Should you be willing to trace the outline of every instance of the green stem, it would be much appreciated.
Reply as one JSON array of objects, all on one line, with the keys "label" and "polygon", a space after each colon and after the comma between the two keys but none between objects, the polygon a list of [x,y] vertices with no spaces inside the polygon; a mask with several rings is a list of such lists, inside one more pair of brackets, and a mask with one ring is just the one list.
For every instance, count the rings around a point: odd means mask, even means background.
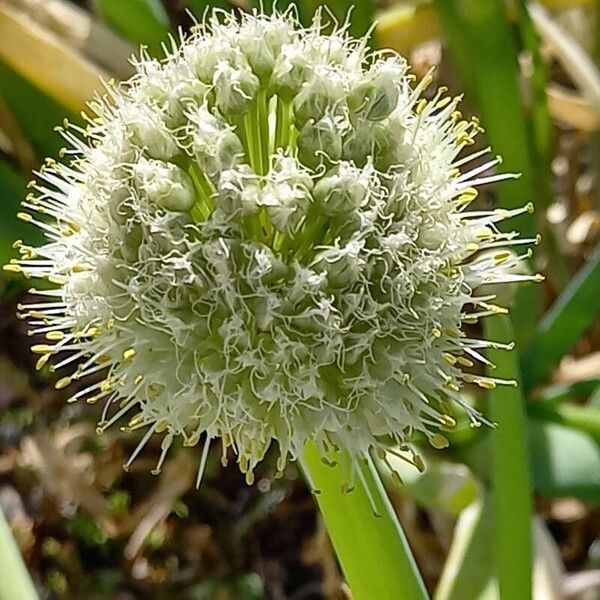
[{"label": "green stem", "polygon": [[190,176],[194,184],[197,196],[196,204],[192,207],[191,214],[193,218],[196,222],[200,222],[206,220],[214,208],[214,203],[212,197],[214,191],[210,182],[195,162],[192,162],[188,170]]},{"label": "green stem", "polygon": [[406,539],[374,466],[370,460],[355,461],[354,467],[357,471],[356,487],[350,492],[342,491],[348,483],[350,469],[344,469],[342,463],[351,464],[348,454],[339,456],[335,466],[325,465],[318,449],[309,442],[305,447],[302,466],[308,482],[312,486],[331,539],[355,600],[418,600],[427,599],[428,595]]},{"label": "green stem", "polygon": [[277,98],[275,140],[275,150],[282,148],[288,148],[291,130],[291,103],[278,96]]},{"label": "green stem", "polygon": [[269,157],[268,148],[268,112],[266,91],[260,90],[250,106],[249,110],[244,116],[244,125],[248,148],[249,159],[250,165],[255,172],[260,175],[265,175],[268,170],[268,161]]},{"label": "green stem", "polygon": [[30,576],[26,568],[19,550],[14,540],[9,526],[5,519],[3,512],[0,509],[0,571],[3,573],[0,577],[0,599],[38,600],[38,596]]},{"label": "green stem", "polygon": [[261,159],[262,168],[263,170],[262,174],[266,174],[269,169],[269,159],[270,155],[269,148],[269,98],[266,90],[262,90],[258,92],[257,99],[257,110],[259,134]]},{"label": "green stem", "polygon": [[[528,456],[525,406],[520,389],[515,387],[501,386],[489,392],[489,411],[491,419],[499,424],[492,434],[493,468],[493,488],[495,515],[495,534],[492,541],[494,546],[498,578],[501,598],[527,600],[532,598],[532,539],[531,534],[532,512],[532,492]],[[517,353],[491,349],[487,356],[497,367],[493,372],[494,377],[520,381],[520,376]],[[500,342],[510,342],[513,338],[512,326],[509,318],[503,314],[485,319],[485,338]]]}]

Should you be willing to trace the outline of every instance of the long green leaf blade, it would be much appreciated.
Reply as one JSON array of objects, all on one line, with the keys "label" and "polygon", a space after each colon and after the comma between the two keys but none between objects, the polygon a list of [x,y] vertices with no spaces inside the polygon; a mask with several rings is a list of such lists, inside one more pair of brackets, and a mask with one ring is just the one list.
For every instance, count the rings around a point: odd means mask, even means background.
[{"label": "long green leaf blade", "polygon": [[[495,513],[495,531],[493,540],[500,593],[500,597],[526,600],[532,596],[532,541],[531,537],[532,495],[529,471],[525,406],[519,387],[499,386],[489,392],[489,415],[499,425],[491,435],[493,469],[492,488]],[[496,365],[492,376],[509,380],[520,381],[517,353],[491,348],[488,353],[489,360]],[[507,343],[514,339],[510,320],[505,314],[487,318],[485,326],[486,339]]]},{"label": "long green leaf blade", "polygon": [[110,24],[132,42],[145,45],[154,53],[159,51],[161,43],[165,41],[170,29],[169,18],[160,0],[97,0],[97,4],[103,17]]},{"label": "long green leaf blade", "polygon": [[[317,492],[316,498],[343,570],[356,600],[394,600],[403,599],[418,600],[428,597],[405,537],[373,464],[360,461],[361,476],[354,490],[348,493],[342,492],[342,486],[347,483],[349,469],[344,470],[341,464],[346,456],[340,456],[336,466],[325,465],[317,448],[311,444],[307,444],[302,464],[309,482]],[[374,514],[375,508],[380,515]]]},{"label": "long green leaf blade", "polygon": [[38,596],[35,589],[32,581],[23,561],[19,550],[13,538],[8,524],[1,509],[0,510],[0,569],[2,573],[0,577],[0,599],[5,600],[37,600]]},{"label": "long green leaf blade", "polygon": [[559,361],[575,344],[600,314],[600,245],[594,252],[553,305],[542,318],[531,342],[522,354],[521,367],[526,388],[529,389],[541,382],[548,376]]},{"label": "long green leaf blade", "polygon": [[[535,162],[532,157],[530,134],[518,83],[519,70],[518,49],[506,17],[505,3],[501,0],[436,0],[435,4],[443,26],[452,55],[461,72],[468,95],[476,104],[492,148],[503,157],[503,171],[522,173],[519,180],[499,183],[497,190],[499,206],[509,209],[515,208],[535,199],[536,193],[533,174]],[[528,341],[533,334],[538,311],[538,291],[535,286],[523,286],[517,296],[516,309],[513,316],[518,342],[522,344]],[[533,236],[537,231],[532,215],[525,214],[510,221],[509,226],[527,236]]]},{"label": "long green leaf blade", "polygon": [[2,209],[2,217],[0,221],[0,263],[5,264],[17,254],[12,245],[15,239],[26,239],[30,243],[35,243],[42,240],[39,229],[26,224],[16,217],[20,204],[26,193],[26,181],[4,161],[0,160],[0,205]]},{"label": "long green leaf blade", "polygon": [[547,497],[562,497],[571,496],[590,502],[600,502],[600,446],[591,436],[579,430],[559,424],[544,422],[537,419],[530,419],[529,426],[530,452],[536,492]]}]

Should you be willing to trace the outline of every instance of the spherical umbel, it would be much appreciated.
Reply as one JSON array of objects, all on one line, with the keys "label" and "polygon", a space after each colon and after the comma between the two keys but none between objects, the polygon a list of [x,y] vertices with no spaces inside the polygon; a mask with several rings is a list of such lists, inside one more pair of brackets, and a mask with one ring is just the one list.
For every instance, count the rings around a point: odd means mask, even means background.
[{"label": "spherical umbel", "polygon": [[271,16],[255,14],[236,19],[215,12],[160,61],[144,56],[136,63],[137,73],[128,83],[107,87],[107,95],[91,104],[94,114],[85,130],[69,125],[62,132],[69,144],[70,163],[47,162],[20,216],[42,227],[48,239],[39,249],[20,244],[21,257],[6,268],[52,281],[56,288],[37,290],[42,300],[22,308],[36,334],[46,334],[49,344],[35,345],[40,367],[48,362],[71,373],[58,380],[59,389],[99,371],[104,380],[82,386],[72,400],[105,401],[99,431],[126,417],[130,428],[147,430],[131,461],[154,432],[164,436],[158,470],[175,435],[189,445],[204,444],[201,472],[209,442],[219,437],[225,449],[232,447],[248,480],[273,441],[279,446],[280,468],[312,439],[326,455],[333,448],[346,448],[353,456],[407,442],[414,431],[421,431],[438,447],[444,444],[438,428],[452,426],[452,405],[479,418],[460,396],[465,381],[488,387],[504,382],[463,372],[483,359],[480,350],[496,344],[466,336],[463,323],[503,310],[477,289],[484,284],[516,282],[530,277],[513,273],[523,258],[499,248],[533,240],[516,240],[516,233],[500,233],[495,223],[522,211],[467,211],[477,186],[511,176],[486,174],[499,160],[470,167],[484,153],[464,153],[478,131],[477,122],[462,120],[455,100],[438,93],[428,101],[420,97],[431,78],[416,84],[403,58],[391,52],[369,52],[365,40],[352,40],[343,29],[325,35],[319,13],[308,30],[300,27],[291,11]]}]

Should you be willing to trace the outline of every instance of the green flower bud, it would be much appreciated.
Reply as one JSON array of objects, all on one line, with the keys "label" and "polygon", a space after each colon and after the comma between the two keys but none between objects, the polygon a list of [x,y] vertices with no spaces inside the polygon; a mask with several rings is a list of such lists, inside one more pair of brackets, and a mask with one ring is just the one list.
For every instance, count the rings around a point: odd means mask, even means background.
[{"label": "green flower bud", "polygon": [[328,284],[335,289],[340,289],[350,287],[359,279],[364,262],[359,256],[365,242],[352,241],[342,248],[332,247],[320,252],[312,266],[317,272],[326,272]]},{"label": "green flower bud", "polygon": [[219,178],[217,186],[217,193],[215,197],[215,201],[218,207],[227,215],[240,214],[246,216],[252,215],[258,213],[261,192],[259,181],[255,173],[246,164],[239,167],[222,171]]},{"label": "green flower bud", "polygon": [[189,129],[192,142],[192,149],[195,157],[201,169],[211,180],[215,180],[220,172],[231,169],[240,164],[244,157],[244,149],[241,141],[235,132],[214,117],[204,106],[187,115],[194,122],[194,127]]},{"label": "green flower bud", "polygon": [[368,183],[363,176],[363,171],[344,161],[318,181],[314,188],[313,195],[314,200],[324,215],[333,216],[349,213],[357,209],[365,201]]},{"label": "green flower bud", "polygon": [[312,74],[312,65],[296,44],[285,44],[281,49],[280,54],[276,57],[271,77],[269,86],[272,92],[277,94],[287,101],[291,101],[300,90],[304,82],[307,81]]},{"label": "green flower bud", "polygon": [[244,114],[249,109],[249,105],[255,97],[260,87],[260,82],[257,76],[253,74],[249,67],[243,67],[237,68],[226,62],[221,62],[217,66],[213,80],[216,99],[215,104],[224,117],[238,116]]},{"label": "green flower bud", "polygon": [[154,160],[149,160],[141,158],[134,167],[134,175],[139,188],[151,202],[154,202],[166,210],[178,212],[188,212],[195,203],[195,194],[193,182],[187,173],[175,164]]},{"label": "green flower bud", "polygon": [[326,159],[331,162],[336,161],[341,157],[342,149],[342,137],[339,126],[331,116],[326,116],[314,124],[311,120],[305,124],[300,132],[297,140],[298,152],[298,157],[303,164],[310,168],[315,168]]},{"label": "green flower bud", "polygon": [[375,166],[380,172],[385,172],[398,162],[398,148],[400,143],[395,130],[380,123],[375,123],[365,120],[360,120],[349,132],[344,140],[342,156],[346,160],[352,160],[359,166],[364,166],[370,158]]},{"label": "green flower bud", "polygon": [[137,146],[143,147],[148,155],[152,158],[162,160],[169,160],[180,153],[180,149],[173,134],[165,123],[165,115],[156,107],[145,105],[143,109],[135,114],[131,114],[131,119],[128,126],[132,143]]},{"label": "green flower bud", "polygon": [[397,108],[400,92],[398,83],[406,69],[405,64],[392,59],[375,64],[365,77],[354,86],[348,97],[348,106],[350,110],[371,121],[380,121],[386,118]]},{"label": "green flower bud", "polygon": [[304,85],[293,101],[294,115],[297,125],[301,127],[310,120],[317,122],[328,114],[334,114],[340,110],[342,102],[345,96],[345,88],[336,71],[329,69],[323,69]]}]

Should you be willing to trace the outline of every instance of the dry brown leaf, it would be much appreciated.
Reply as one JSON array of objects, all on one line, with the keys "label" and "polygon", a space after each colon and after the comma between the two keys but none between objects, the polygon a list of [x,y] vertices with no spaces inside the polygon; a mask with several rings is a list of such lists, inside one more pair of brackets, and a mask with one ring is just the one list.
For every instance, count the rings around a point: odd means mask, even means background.
[{"label": "dry brown leaf", "polygon": [[579,94],[568,90],[558,85],[552,84],[547,91],[548,107],[551,115],[554,119],[567,125],[575,129],[585,132],[594,132],[600,128],[600,117],[592,107],[589,101],[584,98]]},{"label": "dry brown leaf", "polygon": [[108,75],[75,52],[56,36],[31,20],[27,14],[11,8],[5,2],[0,2],[0,59],[22,76],[60,103],[77,113],[84,109],[95,93],[103,90],[100,78],[108,79]]},{"label": "dry brown leaf", "polygon": [[110,516],[107,501],[95,485],[92,455],[81,450],[81,442],[90,432],[90,428],[86,423],[50,431],[45,431],[25,437],[21,444],[21,453],[23,463],[37,471],[44,489],[59,502],[66,499],[84,508],[99,524],[108,536],[116,535],[116,527]]},{"label": "dry brown leaf", "polygon": [[129,77],[133,71],[133,67],[128,60],[135,51],[135,47],[125,40],[113,30],[92,18],[91,14],[73,3],[66,0],[8,0],[13,7],[27,14],[27,16],[40,25],[56,34],[66,44],[83,53],[121,79]]},{"label": "dry brown leaf", "polygon": [[600,377],[600,352],[595,352],[581,358],[566,357],[562,360],[554,378],[557,383],[576,383],[574,382]]},{"label": "dry brown leaf", "polygon": [[165,466],[156,489],[148,499],[136,507],[129,525],[134,529],[124,551],[126,558],[133,559],[139,552],[146,538],[153,529],[170,514],[174,503],[192,486],[194,475],[194,464],[188,452],[181,451],[171,460]]}]

